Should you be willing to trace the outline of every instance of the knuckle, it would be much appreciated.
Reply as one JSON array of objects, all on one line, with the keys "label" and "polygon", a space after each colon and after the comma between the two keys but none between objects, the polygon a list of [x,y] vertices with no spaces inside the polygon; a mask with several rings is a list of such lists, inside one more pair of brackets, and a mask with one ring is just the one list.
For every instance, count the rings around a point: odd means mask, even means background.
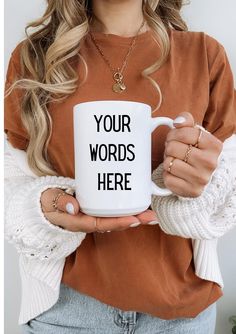
[{"label": "knuckle", "polygon": [[205,176],[206,177],[203,177],[201,181],[201,185],[206,186],[207,185],[209,181],[209,177]]},{"label": "knuckle", "polygon": [[217,140],[216,143],[216,149],[219,154],[222,152],[223,148],[223,143],[219,140]]},{"label": "knuckle", "polygon": [[207,153],[203,150],[198,149],[194,150],[194,151],[196,159],[198,162],[199,163],[205,165],[205,161],[207,158]]},{"label": "knuckle", "polygon": [[173,139],[175,136],[176,129],[173,129],[169,130],[169,131],[166,138],[166,142],[167,142]]},{"label": "knuckle", "polygon": [[187,129],[185,128],[180,128],[182,129],[178,129],[177,137],[179,141],[185,143],[187,140]]},{"label": "knuckle", "polygon": [[204,186],[209,182],[209,177],[205,174],[199,174],[195,176],[196,183]]},{"label": "knuckle", "polygon": [[214,157],[209,157],[207,160],[207,167],[211,170],[215,170],[217,166],[217,159]]},{"label": "knuckle", "polygon": [[174,152],[175,145],[173,141],[171,141],[167,143],[166,147],[165,152],[167,156],[172,156]]},{"label": "knuckle", "polygon": [[169,190],[172,186],[172,179],[171,175],[165,174],[164,177],[164,183],[165,185]]},{"label": "knuckle", "polygon": [[218,156],[217,158],[214,154],[214,156],[207,151],[208,152],[201,153],[201,155],[199,157],[199,161],[202,162],[203,166],[204,166],[208,169],[211,170],[215,170],[217,166],[218,162]]},{"label": "knuckle", "polygon": [[202,194],[204,187],[193,187],[190,191],[190,197],[196,198],[200,196]]},{"label": "knuckle", "polygon": [[220,140],[216,137],[214,135],[210,134],[208,138],[209,138],[209,143],[211,146],[214,151],[215,149],[215,151],[220,153],[221,152],[223,148],[223,144],[221,140]]},{"label": "knuckle", "polygon": [[163,162],[163,168],[166,172],[168,170],[169,164],[169,160],[167,157]]}]

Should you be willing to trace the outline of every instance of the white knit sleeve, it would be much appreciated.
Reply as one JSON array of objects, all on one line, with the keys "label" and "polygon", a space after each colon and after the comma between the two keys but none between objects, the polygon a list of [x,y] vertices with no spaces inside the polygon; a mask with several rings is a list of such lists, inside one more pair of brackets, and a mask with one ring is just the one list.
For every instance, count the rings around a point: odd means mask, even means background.
[{"label": "white knit sleeve", "polygon": [[[200,196],[196,198],[186,198],[174,195],[163,197],[152,195],[152,209],[156,212],[159,219],[159,223],[162,230],[168,234],[180,236],[185,238],[200,239],[211,239],[218,238],[236,226],[236,176],[234,164],[229,162],[227,154],[223,152],[219,160],[218,165],[209,182]],[[152,173],[152,180],[160,186],[164,186],[162,175],[163,169],[163,163]]]},{"label": "white knit sleeve", "polygon": [[59,260],[64,258],[73,252],[81,243],[87,234],[83,232],[72,232],[52,224],[46,219],[41,209],[40,198],[42,192],[48,188],[63,188],[70,187],[74,188],[75,184],[75,180],[70,178],[53,176],[47,176],[39,177],[33,174],[28,168],[27,172],[26,152],[13,148],[9,142],[6,143],[4,158],[5,180],[5,238],[16,247],[17,251],[28,258],[45,261],[50,260]]}]

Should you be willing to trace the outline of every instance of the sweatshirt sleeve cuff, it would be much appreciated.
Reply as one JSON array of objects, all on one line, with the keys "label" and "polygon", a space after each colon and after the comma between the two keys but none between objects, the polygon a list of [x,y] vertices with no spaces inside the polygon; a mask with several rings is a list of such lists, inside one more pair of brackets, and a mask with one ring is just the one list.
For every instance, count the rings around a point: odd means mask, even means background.
[{"label": "sweatshirt sleeve cuff", "polygon": [[[152,195],[152,209],[156,212],[160,222],[160,226],[165,233],[187,238],[200,239],[208,239],[219,238],[229,230],[232,226],[232,224],[223,224],[218,211],[226,210],[231,205],[229,199],[233,192],[233,173],[229,170],[227,161],[222,155],[219,164],[210,181],[200,196],[196,198],[181,198],[180,196],[172,195],[166,197],[156,196]],[[163,185],[162,174],[162,166],[159,166],[158,169],[153,172],[153,181],[159,185]],[[211,219],[214,215],[215,220],[214,225]]]},{"label": "sweatshirt sleeve cuff", "polygon": [[9,242],[14,243],[19,253],[21,253],[30,258],[37,258],[41,260],[53,259],[58,260],[67,256],[73,252],[81,243],[87,234],[83,232],[73,232],[59,227],[49,222],[45,217],[41,209],[40,197],[42,192],[49,188],[66,188],[68,187],[73,188],[75,185],[75,179],[53,176],[44,176],[38,178],[35,180],[20,187],[16,193],[12,195],[12,199],[8,206],[6,217],[6,226],[5,230],[6,238]]}]

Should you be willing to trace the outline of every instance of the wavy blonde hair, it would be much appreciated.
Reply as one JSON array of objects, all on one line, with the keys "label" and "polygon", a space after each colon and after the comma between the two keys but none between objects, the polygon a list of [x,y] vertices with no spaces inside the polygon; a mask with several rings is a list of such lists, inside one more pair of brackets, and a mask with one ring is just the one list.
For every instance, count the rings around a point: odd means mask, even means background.
[{"label": "wavy blonde hair", "polygon": [[[58,175],[49,162],[47,151],[52,132],[52,121],[48,109],[48,102],[53,101],[60,101],[76,91],[77,87],[86,80],[88,70],[86,62],[80,54],[80,41],[89,31],[89,25],[93,16],[91,0],[47,0],[48,5],[45,12],[41,18],[28,24],[25,30],[27,38],[22,42],[21,51],[21,79],[15,81],[7,91],[8,96],[15,87],[24,89],[24,95],[22,99],[21,119],[30,139],[26,150],[28,163],[33,172],[39,176],[50,175]],[[159,85],[149,75],[160,68],[166,60],[169,54],[170,48],[168,29],[184,31],[187,27],[180,14],[184,0],[143,0],[143,15],[149,27],[153,30],[155,38],[161,50],[161,57],[153,64],[144,70],[141,74],[152,83],[157,90],[160,98],[158,105],[155,110],[161,106],[161,93]],[[79,83],[74,64],[81,60],[85,68],[85,79]],[[29,35],[28,28],[37,29]]]}]

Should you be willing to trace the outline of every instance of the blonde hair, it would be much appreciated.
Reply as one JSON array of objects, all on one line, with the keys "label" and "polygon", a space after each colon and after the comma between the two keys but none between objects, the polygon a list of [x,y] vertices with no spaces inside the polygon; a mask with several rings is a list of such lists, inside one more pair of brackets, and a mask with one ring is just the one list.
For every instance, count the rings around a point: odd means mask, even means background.
[{"label": "blonde hair", "polygon": [[[89,23],[93,16],[91,0],[47,0],[48,4],[45,13],[41,18],[28,24],[26,28],[26,39],[22,42],[21,51],[21,79],[15,81],[7,91],[8,96],[13,89],[17,87],[25,90],[22,100],[21,115],[22,123],[29,135],[30,139],[26,150],[28,163],[33,172],[39,176],[48,175],[58,175],[50,163],[47,154],[47,149],[52,133],[52,122],[47,106],[50,101],[61,101],[76,91],[77,87],[86,80],[88,71],[86,62],[80,54],[80,41],[89,32]],[[152,83],[157,90],[160,98],[158,105],[155,110],[161,106],[161,91],[159,86],[149,75],[161,67],[169,55],[170,45],[168,29],[187,30],[187,26],[181,17],[180,10],[183,4],[183,0],[143,0],[143,15],[149,27],[153,30],[155,38],[161,50],[161,56],[156,62],[144,70],[141,74]],[[85,68],[85,77],[82,83],[78,81],[75,64],[80,58]],[[28,35],[28,28],[37,28],[34,32]]]}]

